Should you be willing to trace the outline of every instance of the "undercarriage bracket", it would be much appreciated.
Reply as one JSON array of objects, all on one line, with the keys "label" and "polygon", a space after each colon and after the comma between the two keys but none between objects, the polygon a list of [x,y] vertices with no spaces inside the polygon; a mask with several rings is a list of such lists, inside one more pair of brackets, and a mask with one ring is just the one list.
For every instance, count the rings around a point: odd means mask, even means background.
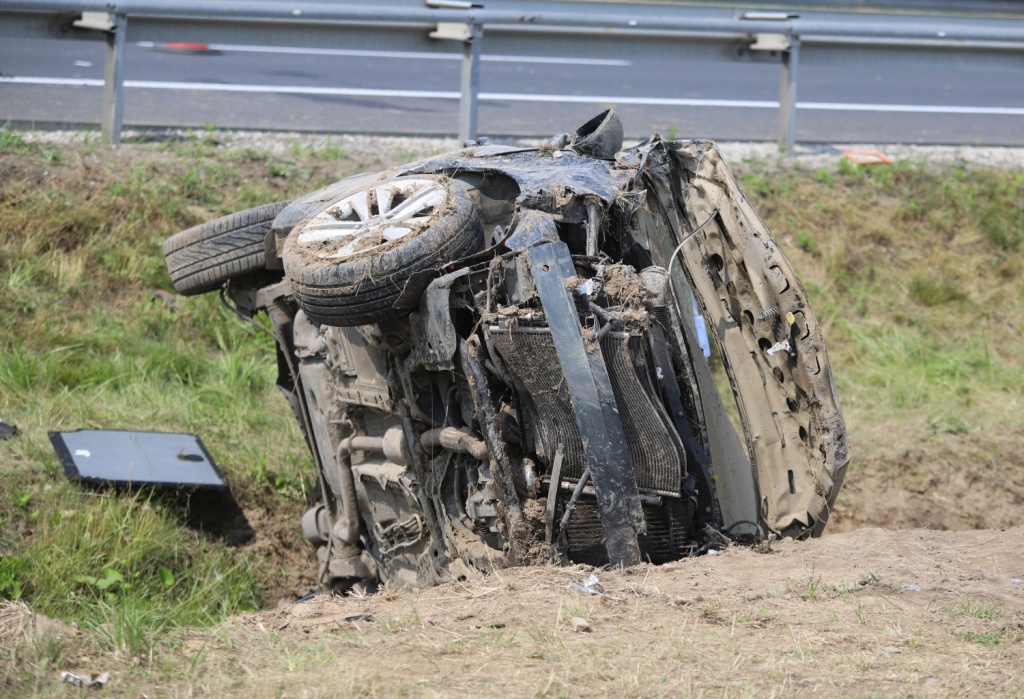
[{"label": "undercarriage bracket", "polygon": [[548,322],[556,352],[566,382],[594,486],[610,564],[629,566],[641,562],[637,535],[645,530],[645,521],[622,422],[617,413],[612,385],[598,342],[585,342],[581,332],[577,311],[565,285],[566,278],[575,272],[567,246],[561,242],[537,245],[529,250],[531,271]]}]

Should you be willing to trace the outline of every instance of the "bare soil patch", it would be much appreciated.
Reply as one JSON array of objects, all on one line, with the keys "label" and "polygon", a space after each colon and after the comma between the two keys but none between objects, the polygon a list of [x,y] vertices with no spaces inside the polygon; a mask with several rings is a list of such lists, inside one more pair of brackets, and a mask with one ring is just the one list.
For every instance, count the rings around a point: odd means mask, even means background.
[{"label": "bare soil patch", "polygon": [[880,428],[872,429],[882,442],[865,439],[869,434],[859,433],[857,465],[848,473],[828,531],[832,533],[879,525],[895,529],[924,528],[942,530],[962,530],[1012,527],[1024,521],[1024,430],[993,431],[981,434],[914,434],[912,426],[906,426],[908,434],[884,437]]},{"label": "bare soil patch", "polygon": [[[838,696],[1020,696],[1024,671],[1024,557],[1020,544],[1024,528],[1000,531],[944,532],[865,529],[807,542],[778,542],[768,550],[732,548],[713,556],[622,571],[538,567],[507,570],[431,589],[361,598],[319,597],[272,611],[238,617],[207,633],[192,635],[182,647],[197,663],[194,675],[172,693],[278,696],[573,696],[784,696],[828,694]],[[595,572],[606,594],[592,597],[568,588]]]}]

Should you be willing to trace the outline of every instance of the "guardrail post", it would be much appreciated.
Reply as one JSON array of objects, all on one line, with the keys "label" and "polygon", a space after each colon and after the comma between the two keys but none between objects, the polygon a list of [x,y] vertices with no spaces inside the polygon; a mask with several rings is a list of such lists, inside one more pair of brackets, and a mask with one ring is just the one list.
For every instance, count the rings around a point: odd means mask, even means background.
[{"label": "guardrail post", "polygon": [[461,92],[459,116],[459,140],[463,142],[477,138],[477,124],[480,60],[483,31],[482,25],[474,23],[468,25],[468,36],[463,43],[463,53],[461,73]]},{"label": "guardrail post", "polygon": [[120,143],[123,117],[124,97],[124,61],[127,18],[125,14],[112,14],[111,18],[113,25],[106,33],[106,42],[102,124],[102,134],[105,142],[115,144]]},{"label": "guardrail post", "polygon": [[780,104],[779,117],[779,135],[778,140],[779,150],[785,154],[792,154],[795,142],[797,81],[798,71],[800,40],[800,36],[790,36],[789,41],[789,48],[781,53],[781,70],[779,100]]}]

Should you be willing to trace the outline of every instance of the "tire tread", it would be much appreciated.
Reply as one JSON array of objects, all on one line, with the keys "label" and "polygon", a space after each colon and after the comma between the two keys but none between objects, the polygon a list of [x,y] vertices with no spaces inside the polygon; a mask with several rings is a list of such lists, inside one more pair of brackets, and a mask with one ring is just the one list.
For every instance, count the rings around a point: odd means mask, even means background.
[{"label": "tire tread", "polygon": [[259,206],[200,224],[171,236],[163,244],[163,254],[175,290],[184,295],[194,295],[217,289],[227,280],[264,269],[265,265],[265,240],[275,218],[290,203],[286,201]]}]

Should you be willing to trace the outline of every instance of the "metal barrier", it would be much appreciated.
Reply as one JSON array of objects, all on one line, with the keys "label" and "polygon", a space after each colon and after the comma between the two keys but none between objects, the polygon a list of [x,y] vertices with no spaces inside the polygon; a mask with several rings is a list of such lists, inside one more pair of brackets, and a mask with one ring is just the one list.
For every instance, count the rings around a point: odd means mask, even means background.
[{"label": "metal barrier", "polygon": [[568,57],[597,51],[613,55],[643,55],[670,43],[675,54],[733,60],[772,61],[780,63],[779,147],[784,153],[794,146],[798,65],[810,52],[815,61],[854,60],[967,62],[974,66],[1018,64],[1024,56],[1024,22],[1014,19],[994,21],[937,18],[933,16],[824,15],[805,18],[783,11],[739,11],[679,6],[624,4],[581,5],[574,3],[531,3],[523,7],[543,7],[542,11],[488,9],[457,0],[427,0],[427,6],[384,4],[369,6],[305,1],[286,4],[264,0],[240,0],[228,3],[192,0],[6,0],[0,7],[0,36],[102,38],[107,44],[102,125],[105,140],[120,141],[124,103],[124,49],[127,41],[165,41],[228,42],[309,48],[381,46],[440,53],[454,41],[463,45],[458,138],[468,140],[476,137],[481,47],[484,41],[505,53],[525,55],[539,43]]}]

